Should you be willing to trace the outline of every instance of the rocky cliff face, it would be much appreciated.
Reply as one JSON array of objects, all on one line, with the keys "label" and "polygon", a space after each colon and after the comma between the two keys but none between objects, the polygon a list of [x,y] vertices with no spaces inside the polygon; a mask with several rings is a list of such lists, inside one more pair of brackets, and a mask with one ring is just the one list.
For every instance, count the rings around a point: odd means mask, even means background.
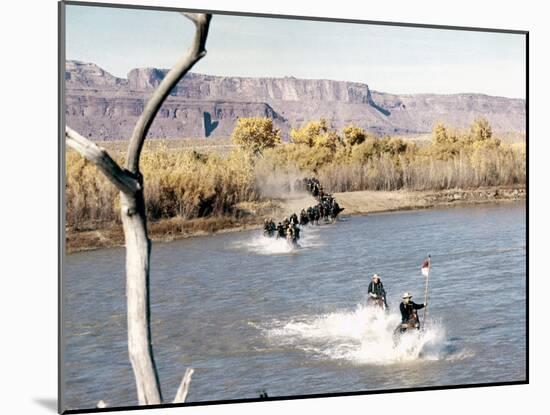
[{"label": "rocky cliff face", "polygon": [[[495,131],[525,132],[525,100],[471,94],[435,95],[434,94],[396,95],[373,91],[365,84],[341,81],[296,79],[292,77],[278,78],[256,78],[222,77],[190,73],[174,88],[149,131],[153,138],[205,137],[204,113],[209,113],[212,120],[219,122],[210,136],[229,136],[238,117],[260,116],[272,118],[285,136],[291,127],[297,127],[310,120],[326,117],[336,129],[352,123],[378,134],[416,134],[430,132],[435,122],[442,121],[462,128],[471,123],[476,117],[483,116],[489,119]],[[128,138],[147,98],[163,79],[167,70],[154,68],[134,69],[129,72],[127,79],[117,78],[92,63],[66,61],[66,112],[68,125],[88,137],[98,140]]]}]

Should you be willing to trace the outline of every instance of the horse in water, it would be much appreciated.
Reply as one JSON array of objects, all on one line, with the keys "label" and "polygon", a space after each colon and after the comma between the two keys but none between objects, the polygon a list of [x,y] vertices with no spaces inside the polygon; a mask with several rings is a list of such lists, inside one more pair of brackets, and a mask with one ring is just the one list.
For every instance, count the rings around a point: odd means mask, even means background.
[{"label": "horse in water", "polygon": [[286,240],[288,244],[292,249],[296,249],[301,247],[298,242],[299,237],[299,233],[292,232],[289,228],[289,230],[287,233]]},{"label": "horse in water", "polygon": [[367,304],[370,305],[380,308],[383,310],[386,310],[386,307],[385,298],[380,296],[375,298],[376,297],[370,297],[370,295],[367,301]]},{"label": "horse in water", "polygon": [[405,333],[409,330],[414,329],[420,330],[420,324],[417,311],[415,309],[408,321],[402,323],[395,329],[401,333]]},{"label": "horse in water", "polygon": [[394,345],[396,345],[399,343],[401,335],[409,333],[419,332],[420,328],[420,323],[417,311],[415,309],[410,318],[405,322],[399,324],[394,331],[393,335]]}]

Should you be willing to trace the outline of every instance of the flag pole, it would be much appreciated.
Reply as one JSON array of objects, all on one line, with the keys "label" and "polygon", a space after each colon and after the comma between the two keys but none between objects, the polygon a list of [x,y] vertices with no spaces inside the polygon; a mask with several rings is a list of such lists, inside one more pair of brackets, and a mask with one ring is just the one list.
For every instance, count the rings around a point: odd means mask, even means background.
[{"label": "flag pole", "polygon": [[423,319],[422,325],[424,326],[428,312],[427,302],[428,298],[429,277],[429,275],[431,267],[431,257],[429,254],[427,259],[428,263],[428,270],[426,276],[425,288],[424,297],[424,304],[427,304],[424,308]]}]

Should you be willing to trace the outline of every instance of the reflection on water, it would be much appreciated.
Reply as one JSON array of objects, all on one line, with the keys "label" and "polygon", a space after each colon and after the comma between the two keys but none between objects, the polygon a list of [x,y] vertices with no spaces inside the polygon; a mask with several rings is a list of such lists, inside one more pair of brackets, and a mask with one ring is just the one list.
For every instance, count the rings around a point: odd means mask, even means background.
[{"label": "reflection on water", "polygon": [[[306,228],[303,232],[302,249],[290,250],[284,241],[265,241],[259,231],[224,234],[153,245],[151,274],[152,328],[155,355],[165,398],[173,397],[187,366],[196,368],[187,401],[252,398],[263,388],[272,396],[519,380],[525,379],[525,290],[526,264],[525,203],[396,213],[349,218],[334,225]],[[65,341],[66,399],[70,408],[90,408],[103,398],[112,406],[137,404],[134,381],[128,358],[126,341],[123,249],[110,249],[69,255],[66,260]],[[430,326],[418,336],[410,336],[394,347],[392,333],[399,319],[398,305],[402,291],[412,291],[417,301],[422,302],[424,281],[418,269],[426,253],[433,255],[430,282]],[[380,274],[388,292],[390,311],[387,315],[365,307],[367,285],[373,272]]]}]

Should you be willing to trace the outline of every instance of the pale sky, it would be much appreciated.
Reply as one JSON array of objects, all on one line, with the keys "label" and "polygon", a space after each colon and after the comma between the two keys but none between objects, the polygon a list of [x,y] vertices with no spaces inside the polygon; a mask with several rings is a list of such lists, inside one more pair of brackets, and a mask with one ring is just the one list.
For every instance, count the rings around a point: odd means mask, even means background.
[{"label": "pale sky", "polygon": [[[273,18],[213,15],[207,42],[208,54],[193,68],[193,72],[227,76],[268,77],[294,76],[298,78],[343,80],[367,83],[372,90],[401,94],[418,93],[476,93],[525,99],[525,35],[345,23],[296,20]],[[193,36],[194,24],[176,12],[66,5],[66,58],[95,63],[114,75],[125,78],[129,70],[138,67],[170,68],[186,50]]]}]

